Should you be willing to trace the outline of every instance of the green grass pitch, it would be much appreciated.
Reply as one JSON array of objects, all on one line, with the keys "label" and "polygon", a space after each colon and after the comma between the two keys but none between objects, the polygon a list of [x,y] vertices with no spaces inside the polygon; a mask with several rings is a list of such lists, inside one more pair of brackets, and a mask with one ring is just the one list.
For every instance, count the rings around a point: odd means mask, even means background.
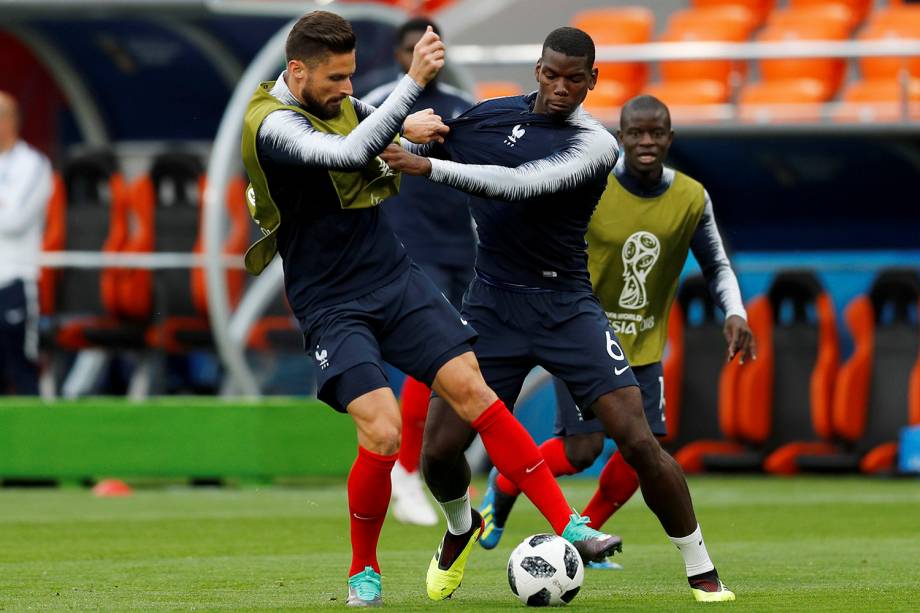
[{"label": "green grass pitch", "polygon": [[[331,610],[344,608],[345,578],[349,554],[343,481],[315,481],[288,487],[226,489],[142,488],[129,498],[95,499],[87,490],[0,490],[0,610]],[[582,591],[569,608],[578,611],[679,611],[718,607],[735,611],[920,611],[920,482],[915,480],[823,479],[696,478],[690,481],[709,549],[726,583],[738,593],[735,604],[694,604],[684,580],[682,561],[638,496],[615,517],[609,528],[624,536],[623,572],[588,571]],[[424,574],[442,529],[405,527],[389,519],[385,525],[380,548],[386,606],[391,610],[496,611],[525,610],[507,589],[505,566],[510,549],[525,536],[548,529],[533,507],[522,499],[514,513],[503,541],[497,551],[474,550],[463,585],[449,602],[430,603],[424,593]],[[592,481],[568,479],[562,482],[572,504],[583,505],[592,492]]]}]

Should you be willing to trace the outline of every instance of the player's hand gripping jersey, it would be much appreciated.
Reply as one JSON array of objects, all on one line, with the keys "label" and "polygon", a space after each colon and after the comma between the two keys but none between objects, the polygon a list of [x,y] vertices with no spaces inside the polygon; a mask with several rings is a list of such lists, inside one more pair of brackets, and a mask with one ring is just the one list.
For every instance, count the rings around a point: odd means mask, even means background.
[{"label": "player's hand gripping jersey", "polygon": [[528,95],[494,99],[479,104],[448,124],[452,130],[444,145],[428,148],[427,154],[448,159],[431,159],[431,179],[479,195],[470,202],[479,235],[476,267],[480,272],[503,283],[558,290],[591,289],[587,268],[585,233],[596,204],[604,189],[607,175],[616,163],[618,152],[616,140],[605,128],[580,109],[563,121],[532,112],[536,93]]}]

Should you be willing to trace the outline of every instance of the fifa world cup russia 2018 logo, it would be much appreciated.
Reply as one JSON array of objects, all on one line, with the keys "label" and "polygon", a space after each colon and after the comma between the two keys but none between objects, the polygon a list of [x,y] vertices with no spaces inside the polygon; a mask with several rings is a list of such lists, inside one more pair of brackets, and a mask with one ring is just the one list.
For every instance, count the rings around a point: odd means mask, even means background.
[{"label": "fifa world cup russia 2018 logo", "polygon": [[622,251],[624,286],[619,299],[619,306],[628,309],[639,309],[645,307],[648,303],[646,284],[647,277],[660,255],[660,243],[655,235],[647,231],[637,231],[629,237],[623,247]]}]

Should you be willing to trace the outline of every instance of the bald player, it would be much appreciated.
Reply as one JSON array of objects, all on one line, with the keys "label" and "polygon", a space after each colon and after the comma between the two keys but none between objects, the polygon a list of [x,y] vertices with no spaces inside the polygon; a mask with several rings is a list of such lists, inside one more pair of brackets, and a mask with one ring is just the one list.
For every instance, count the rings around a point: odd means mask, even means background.
[{"label": "bald player", "polygon": [[19,134],[20,114],[15,98],[0,91],[0,378],[0,391],[20,395],[36,395],[38,390],[37,345],[38,308],[36,284],[39,272],[38,259],[41,249],[46,206],[52,191],[52,171],[48,158],[21,140]]}]

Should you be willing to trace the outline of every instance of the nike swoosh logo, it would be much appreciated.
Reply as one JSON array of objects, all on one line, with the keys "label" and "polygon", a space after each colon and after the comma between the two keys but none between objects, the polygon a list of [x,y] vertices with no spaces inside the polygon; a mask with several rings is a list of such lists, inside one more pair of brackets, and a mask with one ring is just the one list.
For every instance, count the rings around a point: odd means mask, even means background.
[{"label": "nike swoosh logo", "polygon": [[528,474],[532,472],[538,468],[544,461],[542,458],[537,464],[532,467],[524,469],[526,470],[524,471]]},{"label": "nike swoosh logo", "polygon": [[464,326],[468,325],[468,321],[461,317],[460,320]]},{"label": "nike swoosh logo", "polygon": [[630,366],[626,366],[622,368],[614,368],[615,375],[618,376],[625,372],[629,367]]},{"label": "nike swoosh logo", "polygon": [[375,519],[374,517],[369,517],[361,516],[356,513],[353,513],[353,515],[356,519],[361,520],[367,521]]}]

